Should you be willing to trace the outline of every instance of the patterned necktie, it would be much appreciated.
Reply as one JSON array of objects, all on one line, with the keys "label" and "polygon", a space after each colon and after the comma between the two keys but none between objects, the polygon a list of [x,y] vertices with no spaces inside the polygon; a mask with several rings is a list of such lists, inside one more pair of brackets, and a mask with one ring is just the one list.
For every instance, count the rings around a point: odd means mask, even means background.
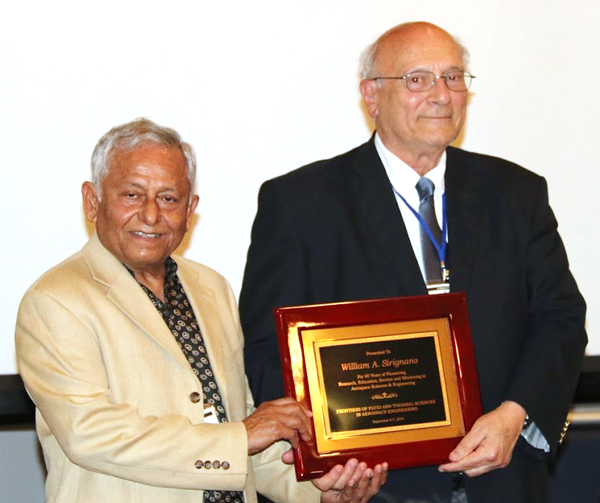
[{"label": "patterned necktie", "polygon": [[[420,201],[419,210],[419,214],[428,226],[438,244],[441,245],[442,234],[435,213],[434,200],[433,196],[435,188],[434,182],[422,176],[416,186]],[[438,283],[442,281],[440,266],[440,259],[434,246],[431,242],[422,224],[420,227],[420,238],[425,275],[427,284]]]},{"label": "patterned necktie", "polygon": [[[207,352],[196,317],[176,272],[178,265],[169,257],[166,264],[166,273],[164,283],[164,303],[159,299],[147,288],[143,284],[139,283],[162,316],[182,350],[191,366],[194,373],[201,382],[203,394],[203,403],[214,406],[218,417],[219,422],[228,422],[227,416],[215,377],[213,373]],[[244,503],[243,491],[204,490],[204,502],[239,503]]]}]

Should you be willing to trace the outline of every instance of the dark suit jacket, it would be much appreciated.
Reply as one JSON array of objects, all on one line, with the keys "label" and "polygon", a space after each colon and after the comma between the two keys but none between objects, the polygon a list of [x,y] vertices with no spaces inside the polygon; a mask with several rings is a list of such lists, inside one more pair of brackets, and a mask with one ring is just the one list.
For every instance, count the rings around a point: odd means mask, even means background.
[{"label": "dark suit jacket", "polygon": [[[521,404],[542,431],[552,448],[557,446],[576,383],[587,338],[584,330],[585,304],[570,273],[565,251],[557,230],[557,223],[549,206],[545,179],[507,161],[449,147],[447,151],[446,189],[449,236],[448,255],[452,291],[465,291],[467,295],[484,412],[489,412],[508,399]],[[372,141],[334,159],[318,162],[265,183],[260,191],[258,212],[254,225],[240,301],[241,320],[246,340],[246,371],[257,403],[284,395],[272,310],[279,306],[426,294],[426,289],[387,175]],[[469,503],[545,501],[546,461],[531,454],[534,450],[520,439],[509,467],[466,481]],[[390,501],[403,501],[403,497],[449,498],[450,476],[438,474],[435,467],[392,472],[386,491],[393,492]]]}]

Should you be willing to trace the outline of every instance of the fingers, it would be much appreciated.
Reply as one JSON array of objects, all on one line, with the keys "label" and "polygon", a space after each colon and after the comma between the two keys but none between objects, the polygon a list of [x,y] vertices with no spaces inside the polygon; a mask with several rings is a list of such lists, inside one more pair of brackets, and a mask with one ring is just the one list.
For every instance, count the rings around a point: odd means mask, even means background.
[{"label": "fingers", "polygon": [[243,421],[248,434],[248,450],[250,455],[260,452],[279,440],[287,440],[296,448],[299,444],[300,439],[307,441],[311,439],[311,425],[309,417],[313,415],[292,398],[284,398],[261,404],[254,412]]},{"label": "fingers", "polygon": [[475,451],[484,439],[485,435],[483,431],[473,428],[461,441],[454,450],[450,453],[449,458],[451,462],[459,462],[474,451]]},{"label": "fingers", "polygon": [[301,405],[294,399],[287,397],[270,402],[266,402],[260,405],[259,409],[264,406],[266,415],[276,414],[276,419],[289,428],[294,430],[304,441],[310,440],[312,431],[310,419],[312,413]]},{"label": "fingers", "polygon": [[[334,489],[341,490],[347,489],[351,493],[353,492],[364,473],[367,469],[366,463],[362,462],[359,463],[356,459],[351,459],[346,463],[342,472],[339,478],[334,485]],[[372,470],[368,469],[370,474],[369,479],[372,477]]]},{"label": "fingers", "polygon": [[450,463],[439,467],[440,471],[449,472],[461,472],[470,477],[475,477],[491,471],[495,469],[505,467],[508,463],[500,462],[497,456],[482,448],[457,463]]},{"label": "fingers", "polygon": [[379,492],[380,488],[387,482],[388,470],[388,463],[379,464],[374,467],[372,477],[366,481],[366,485],[363,489],[359,486],[358,490],[363,496],[361,503],[368,501]]},{"label": "fingers", "polygon": [[450,462],[442,465],[438,468],[440,472],[450,472],[461,471],[471,477],[478,476],[498,468],[506,467],[510,462],[513,450],[522,428],[524,412],[521,406],[513,402],[507,402],[495,410],[483,416],[477,420],[472,429],[462,440],[449,456]]},{"label": "fingers", "polygon": [[274,414],[278,415],[277,419],[283,423],[286,427],[295,429],[302,439],[306,441],[310,440],[312,431],[310,419],[313,414],[294,399],[287,397],[268,402],[265,402],[258,407],[263,409],[265,414]]},{"label": "fingers", "polygon": [[[322,491],[328,491],[332,489],[342,490],[351,478],[359,464],[357,460],[353,458],[347,462],[344,466],[340,465],[336,465],[327,473],[318,479],[313,481],[314,485]],[[366,466],[363,462],[361,469],[361,474]]]},{"label": "fingers", "polygon": [[[493,462],[493,457],[491,456],[482,448],[472,453],[458,462],[449,463],[439,466],[439,472],[462,472],[470,476],[475,476],[490,470]],[[480,473],[481,470],[485,470]]]},{"label": "fingers", "polygon": [[376,465],[374,469],[368,468],[363,472],[362,478],[361,476],[354,485],[357,501],[368,501],[372,496],[376,494],[381,485],[379,481],[381,477],[382,468],[381,465]]},{"label": "fingers", "polygon": [[449,455],[450,463],[443,464],[439,468],[440,472],[466,471],[478,465],[482,461],[485,454],[482,450],[476,454],[474,454],[485,438],[485,430],[474,426],[472,430],[464,437],[458,445]]},{"label": "fingers", "polygon": [[359,462],[355,459],[351,459],[343,466],[339,465],[335,466],[332,470],[319,479],[312,482],[323,492],[320,500],[324,503],[337,503],[341,502],[360,503],[365,503],[371,499],[380,489],[383,484],[387,481],[388,467],[387,463],[379,464],[372,468],[368,468],[364,462]]},{"label": "fingers", "polygon": [[[438,468],[440,472],[463,472],[469,476],[476,476],[499,467],[500,465],[497,460],[500,453],[495,441],[493,438],[483,437],[479,435],[475,435],[461,446],[460,444],[449,456],[451,462],[442,465]],[[472,440],[476,438],[479,442]],[[466,435],[463,441],[467,439]]]},{"label": "fingers", "polygon": [[363,474],[354,486],[355,494],[352,501],[357,501],[362,503],[368,501],[379,492],[380,488],[384,485],[387,480],[388,466],[389,465],[386,463],[376,465],[373,469],[366,469]]}]

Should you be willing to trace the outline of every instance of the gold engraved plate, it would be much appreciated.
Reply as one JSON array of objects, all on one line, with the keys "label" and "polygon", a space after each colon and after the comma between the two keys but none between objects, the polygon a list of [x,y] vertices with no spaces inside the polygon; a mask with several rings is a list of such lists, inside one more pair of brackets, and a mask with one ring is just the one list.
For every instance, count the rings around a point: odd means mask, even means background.
[{"label": "gold engraved plate", "polygon": [[452,347],[447,336],[439,337],[448,333],[447,319],[442,318],[424,321],[410,321],[330,328],[306,327],[302,329],[302,340],[310,399],[314,416],[317,450],[320,454],[339,450],[456,437],[464,434]]}]

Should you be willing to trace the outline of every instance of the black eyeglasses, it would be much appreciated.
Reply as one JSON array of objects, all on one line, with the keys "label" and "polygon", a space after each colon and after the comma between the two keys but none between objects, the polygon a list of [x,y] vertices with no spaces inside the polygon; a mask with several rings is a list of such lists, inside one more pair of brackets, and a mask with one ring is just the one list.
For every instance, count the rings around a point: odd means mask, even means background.
[{"label": "black eyeglasses", "polygon": [[476,77],[465,71],[453,70],[444,73],[439,76],[432,72],[422,71],[412,72],[400,77],[377,77],[370,79],[375,81],[382,80],[404,80],[408,89],[413,92],[423,92],[427,91],[433,87],[437,79],[442,79],[449,90],[456,92],[463,92],[468,90],[472,81]]}]

